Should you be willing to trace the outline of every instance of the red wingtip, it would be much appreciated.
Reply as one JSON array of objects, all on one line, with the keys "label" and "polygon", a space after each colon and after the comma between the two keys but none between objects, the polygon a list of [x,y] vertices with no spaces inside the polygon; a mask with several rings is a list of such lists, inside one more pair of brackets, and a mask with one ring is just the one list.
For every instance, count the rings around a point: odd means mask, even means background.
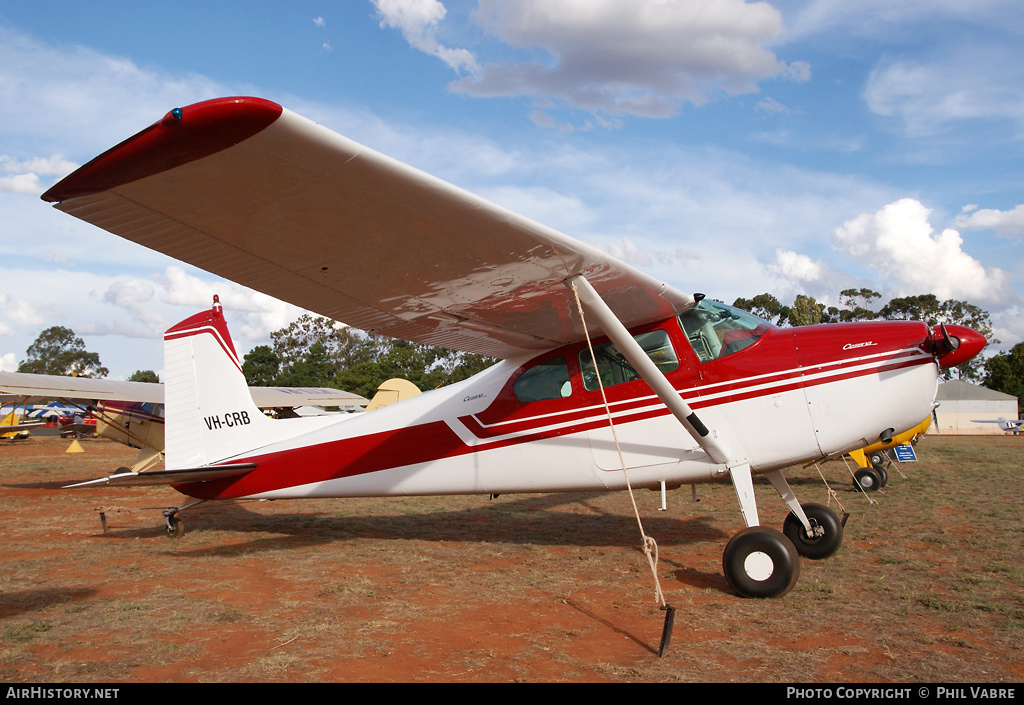
[{"label": "red wingtip", "polygon": [[59,182],[41,196],[45,202],[59,202],[104,191],[165,171],[223,150],[256,134],[274,122],[284,110],[280,105],[263,99],[250,97],[231,97],[205,101],[171,111],[160,120],[92,160]]}]

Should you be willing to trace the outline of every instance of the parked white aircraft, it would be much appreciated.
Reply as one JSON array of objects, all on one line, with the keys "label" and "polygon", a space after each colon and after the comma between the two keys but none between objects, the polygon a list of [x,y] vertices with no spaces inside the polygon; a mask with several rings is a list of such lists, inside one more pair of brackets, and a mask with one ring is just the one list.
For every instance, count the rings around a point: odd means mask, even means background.
[{"label": "parked white aircraft", "polygon": [[1023,419],[1009,420],[1002,417],[996,419],[976,420],[978,419],[971,420],[972,423],[998,423],[1000,429],[1007,432],[1017,433],[1021,432],[1024,421]]},{"label": "parked white aircraft", "polygon": [[[60,209],[126,238],[257,290],[364,330],[503,359],[471,379],[367,413],[338,418],[268,419],[258,412],[246,389],[220,304],[169,329],[165,336],[166,471],[115,474],[94,483],[166,482],[197,500],[614,490],[732,480],[745,526],[727,544],[722,565],[732,587],[743,596],[779,596],[797,582],[800,555],[820,559],[839,549],[843,527],[831,509],[798,503],[781,469],[860,448],[916,425],[931,412],[940,368],[960,364],[977,354],[987,341],[971,328],[908,322],[866,322],[784,329],[698,295],[686,294],[595,249],[342,137],[274,103],[256,98],[223,98],[181,108],[85,165],[42,196]],[[752,480],[754,474],[766,475],[791,511],[782,532],[759,525]],[[181,530],[176,509],[165,514],[170,534]]]}]

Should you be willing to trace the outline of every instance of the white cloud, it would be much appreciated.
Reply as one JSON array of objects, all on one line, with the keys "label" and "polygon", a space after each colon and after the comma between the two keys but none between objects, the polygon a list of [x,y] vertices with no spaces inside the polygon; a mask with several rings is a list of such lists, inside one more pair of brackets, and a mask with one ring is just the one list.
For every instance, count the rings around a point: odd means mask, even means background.
[{"label": "white cloud", "polygon": [[42,175],[53,176],[64,176],[77,168],[78,164],[64,159],[62,155],[53,155],[48,158],[36,158],[19,162],[6,155],[0,155],[0,171],[7,173],[22,173],[31,172]]},{"label": "white cloud", "polygon": [[907,27],[948,20],[961,28],[972,25],[984,25],[1003,30],[1016,24],[1018,32],[1022,26],[1017,0],[973,0],[969,3],[962,0],[902,0],[896,3],[889,0],[862,0],[852,3],[847,0],[803,0],[793,3],[782,0],[774,3],[780,7],[793,6],[792,11],[785,10],[790,39],[822,36],[830,32],[839,32],[845,37],[866,38],[872,40],[883,38],[905,42]]},{"label": "white cloud", "polygon": [[397,29],[411,46],[425,53],[438,57],[455,71],[476,70],[476,59],[472,52],[462,49],[446,47],[437,41],[438,26],[447,13],[445,6],[437,0],[372,0],[380,18],[380,26]]},{"label": "white cloud", "polygon": [[508,45],[533,52],[543,50],[549,58],[521,63],[498,63],[485,65],[473,75],[453,84],[453,90],[484,97],[522,95],[560,100],[573,107],[616,114],[666,117],[676,113],[680,102],[704,103],[719,94],[733,95],[758,91],[759,80],[778,76],[805,82],[811,75],[806,61],[785,65],[764,45],[782,36],[781,14],[767,3],[748,4],[740,0],[724,0],[711,4],[698,0],[668,3],[657,0],[636,0],[627,4],[613,0],[525,0],[515,3],[481,0],[474,19],[483,29]]},{"label": "white cloud", "polygon": [[0,371],[9,372],[16,372],[17,370],[18,364],[15,353],[7,353],[0,356]]},{"label": "white cloud", "polygon": [[931,136],[947,131],[956,123],[970,120],[1007,121],[1016,124],[1018,130],[1024,129],[1024,55],[1018,48],[974,46],[961,46],[931,58],[900,58],[881,62],[872,72],[862,94],[870,109],[877,114],[901,120],[908,134],[915,136]]},{"label": "white cloud", "polygon": [[74,170],[78,165],[65,159],[60,155],[54,155],[48,158],[35,158],[23,161],[18,161],[6,155],[0,155],[0,173],[11,174],[11,176],[0,176],[0,191],[29,195],[41,195],[45,190],[39,176],[63,176]]},{"label": "white cloud", "polygon": [[18,194],[29,195],[41,195],[45,190],[40,183],[39,178],[36,174],[18,174],[18,175],[7,177],[0,177],[0,191],[4,191]]},{"label": "white cloud", "polygon": [[323,27],[326,26],[326,22],[324,18],[319,16],[315,18],[314,17],[313,21],[315,25],[319,27]]},{"label": "white cloud", "polygon": [[975,207],[967,207],[954,221],[954,225],[961,228],[974,230],[985,229],[990,229],[999,234],[1024,238],[1024,203],[1008,211],[1003,211],[995,209],[987,209],[975,210]]},{"label": "white cloud", "polygon": [[638,246],[629,238],[622,238],[614,241],[596,244],[597,247],[613,257],[628,263],[641,267],[648,267],[653,263],[650,255]]},{"label": "white cloud", "polygon": [[168,266],[162,275],[154,275],[153,280],[161,290],[155,295],[161,302],[201,310],[211,307],[214,295],[218,296],[228,319],[235,322],[231,326],[231,333],[237,340],[260,341],[268,340],[270,333],[288,325],[303,313],[302,309],[234,283],[223,280],[203,280],[176,266]]},{"label": "white cloud", "polygon": [[948,228],[936,234],[929,221],[931,211],[915,199],[905,198],[887,205],[875,213],[864,213],[843,223],[833,234],[833,242],[846,256],[877,272],[882,281],[894,289],[896,295],[913,295],[931,292],[941,299],[959,299],[978,304],[1003,303],[1017,299],[1005,272],[997,268],[987,268],[962,250],[963,241],[958,231]]},{"label": "white cloud", "polygon": [[787,250],[777,250],[774,262],[768,264],[768,268],[771,273],[784,278],[806,283],[812,283],[821,280],[824,272],[828,269],[828,265],[820,260],[814,260],[806,255]]},{"label": "white cloud", "polygon": [[[158,70],[143,68],[124,58],[105,54],[80,46],[55,46],[0,26],[0,137],[17,136],[3,148],[9,153],[13,148],[32,149],[36,155],[66,148],[72,134],[76,148],[85,150],[85,156],[91,157],[150,124],[171,107],[231,93],[220,84],[203,76],[192,74],[172,76]],[[15,155],[8,159],[26,159],[26,155]],[[27,159],[23,164],[35,164]]]}]

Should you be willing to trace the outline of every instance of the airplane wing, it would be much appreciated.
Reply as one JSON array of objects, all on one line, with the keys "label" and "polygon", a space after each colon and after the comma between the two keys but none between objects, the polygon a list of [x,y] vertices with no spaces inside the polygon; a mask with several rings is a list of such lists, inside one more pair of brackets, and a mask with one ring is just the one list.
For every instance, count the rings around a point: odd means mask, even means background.
[{"label": "airplane wing", "polygon": [[[0,371],[0,394],[15,395],[20,401],[25,398],[43,400],[53,398],[76,399],[94,401],[146,402],[160,404],[164,402],[163,384],[24,373],[6,372]],[[262,409],[271,408],[294,407],[306,405],[331,406],[365,406],[369,403],[367,399],[355,394],[330,388],[249,387],[250,391],[257,406]]]},{"label": "airplane wing", "polygon": [[281,408],[292,408],[310,405],[314,406],[327,407],[367,406],[369,402],[366,398],[352,393],[330,388],[291,387],[248,387],[257,407],[262,409]]},{"label": "airplane wing", "polygon": [[32,430],[46,425],[46,422],[38,422],[12,423],[8,424],[0,424],[0,437],[5,437],[9,434],[18,433],[22,431]]},{"label": "airplane wing", "polygon": [[9,394],[38,399],[65,398],[86,399],[90,400],[163,403],[163,389],[161,384],[64,376],[9,372],[0,372],[0,392]]},{"label": "airplane wing", "polygon": [[502,358],[547,349],[583,338],[572,294],[562,282],[570,276],[583,273],[624,324],[631,326],[665,318],[692,306],[694,299],[596,249],[356,143],[271,102],[256,98],[220,98],[171,111],[161,120],[78,169],[42,196],[55,207],[118,235],[238,283],[357,328],[407,340]]}]

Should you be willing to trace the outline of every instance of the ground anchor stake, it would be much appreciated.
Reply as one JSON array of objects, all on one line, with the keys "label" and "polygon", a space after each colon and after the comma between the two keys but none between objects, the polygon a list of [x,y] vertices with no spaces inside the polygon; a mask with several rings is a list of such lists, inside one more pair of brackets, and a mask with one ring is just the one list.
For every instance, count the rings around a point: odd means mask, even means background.
[{"label": "ground anchor stake", "polygon": [[671,638],[674,621],[675,608],[669,605],[664,605],[661,609],[666,612],[661,641],[660,647],[658,653],[659,658],[664,656],[668,648]]}]

